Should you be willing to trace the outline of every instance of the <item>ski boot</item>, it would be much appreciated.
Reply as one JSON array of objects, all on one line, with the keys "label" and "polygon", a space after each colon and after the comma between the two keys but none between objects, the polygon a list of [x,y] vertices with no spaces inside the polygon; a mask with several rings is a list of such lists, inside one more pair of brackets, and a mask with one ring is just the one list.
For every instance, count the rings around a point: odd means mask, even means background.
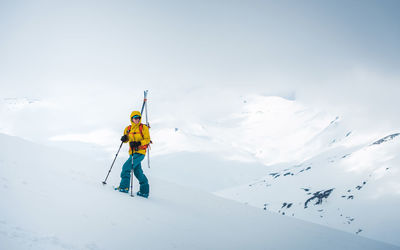
[{"label": "ski boot", "polygon": [[144,198],[148,198],[149,194],[147,194],[141,193],[140,191],[136,193],[138,197],[139,196],[144,197]]},{"label": "ski boot", "polygon": [[129,192],[129,188],[122,188],[118,187],[114,189],[124,193],[128,193]]}]

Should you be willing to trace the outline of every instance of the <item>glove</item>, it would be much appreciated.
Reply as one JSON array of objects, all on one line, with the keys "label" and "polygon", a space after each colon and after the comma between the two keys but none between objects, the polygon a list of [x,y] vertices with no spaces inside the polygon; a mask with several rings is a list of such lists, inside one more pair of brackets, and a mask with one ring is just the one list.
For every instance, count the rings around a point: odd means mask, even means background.
[{"label": "glove", "polygon": [[123,135],[121,138],[122,143],[123,142],[127,142],[128,140],[128,136],[127,135]]},{"label": "glove", "polygon": [[131,141],[130,143],[130,147],[133,149],[135,149],[135,151],[138,151],[138,147],[142,144],[141,143],[140,141]]}]

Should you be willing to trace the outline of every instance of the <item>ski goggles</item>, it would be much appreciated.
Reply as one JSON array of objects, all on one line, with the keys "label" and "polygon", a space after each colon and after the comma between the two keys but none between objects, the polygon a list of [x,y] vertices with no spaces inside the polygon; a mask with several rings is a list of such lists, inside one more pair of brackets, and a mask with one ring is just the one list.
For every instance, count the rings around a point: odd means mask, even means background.
[{"label": "ski goggles", "polygon": [[133,119],[138,119],[142,118],[138,115],[136,115],[131,118]]}]

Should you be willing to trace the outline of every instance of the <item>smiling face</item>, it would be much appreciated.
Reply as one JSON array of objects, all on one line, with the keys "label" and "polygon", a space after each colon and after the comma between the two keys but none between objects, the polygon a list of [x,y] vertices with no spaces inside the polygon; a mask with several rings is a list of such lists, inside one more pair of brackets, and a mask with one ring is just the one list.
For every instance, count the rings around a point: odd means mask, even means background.
[{"label": "smiling face", "polygon": [[130,116],[131,121],[131,125],[134,126],[136,126],[140,124],[141,120],[141,112],[137,111],[133,111]]},{"label": "smiling face", "polygon": [[132,118],[132,122],[136,124],[138,124],[140,121],[140,116],[135,116],[133,117]]}]

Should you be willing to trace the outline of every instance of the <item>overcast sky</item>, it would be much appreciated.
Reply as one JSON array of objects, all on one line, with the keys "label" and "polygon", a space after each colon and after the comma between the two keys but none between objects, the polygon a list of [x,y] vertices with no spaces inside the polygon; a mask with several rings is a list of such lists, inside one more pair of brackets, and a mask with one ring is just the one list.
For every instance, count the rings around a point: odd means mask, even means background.
[{"label": "overcast sky", "polygon": [[121,116],[129,114],[133,107],[139,107],[144,89],[150,89],[153,115],[169,113],[210,113],[216,100],[249,94],[277,95],[333,110],[338,113],[348,112],[349,117],[357,113],[365,120],[379,120],[393,128],[400,124],[397,110],[399,106],[400,73],[400,0],[369,1],[365,0],[341,1],[84,1],[0,1],[0,94],[1,98],[16,97],[40,98],[48,101],[54,105],[51,118],[47,115],[36,119],[49,122],[58,116],[67,117],[68,121],[57,118],[58,126],[66,130],[92,126],[100,122],[116,127],[126,123]]}]

